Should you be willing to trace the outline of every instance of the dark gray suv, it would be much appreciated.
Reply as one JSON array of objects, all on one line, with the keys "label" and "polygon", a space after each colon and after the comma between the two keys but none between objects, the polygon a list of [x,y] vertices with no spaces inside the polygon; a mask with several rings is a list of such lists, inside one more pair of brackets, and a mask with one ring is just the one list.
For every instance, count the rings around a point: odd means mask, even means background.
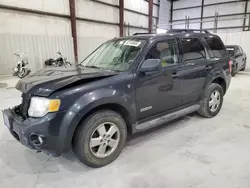
[{"label": "dark gray suv", "polygon": [[30,148],[45,152],[53,156],[57,156],[72,149],[80,161],[92,167],[100,167],[108,164],[115,160],[121,152],[129,135],[146,130],[190,113],[197,111],[201,116],[209,118],[216,116],[219,112],[223,103],[223,98],[230,84],[232,62],[220,38],[207,32],[196,33],[190,29],[182,32],[170,31],[166,34],[162,35],[149,34],[113,39],[104,43],[77,66],[73,68],[60,67],[43,69],[17,82],[16,88],[22,92],[22,103],[12,108],[3,110],[4,122],[13,136],[24,145]]}]

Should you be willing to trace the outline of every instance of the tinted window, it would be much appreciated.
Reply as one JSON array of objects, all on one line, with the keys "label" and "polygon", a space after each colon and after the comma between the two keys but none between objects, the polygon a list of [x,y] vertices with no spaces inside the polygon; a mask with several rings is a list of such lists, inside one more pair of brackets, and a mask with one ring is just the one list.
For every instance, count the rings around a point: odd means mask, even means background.
[{"label": "tinted window", "polygon": [[182,45],[183,49],[183,61],[185,62],[189,61],[198,60],[206,59],[205,50],[203,46],[200,41],[196,38],[185,38],[181,40]]},{"label": "tinted window", "polygon": [[239,46],[239,49],[240,53],[243,53],[243,49]]},{"label": "tinted window", "polygon": [[155,43],[151,48],[146,56],[145,60],[146,59],[160,59],[162,64],[162,67],[167,67],[165,66],[172,65],[178,63],[178,62],[177,44],[175,40],[163,40],[165,41],[160,41]]},{"label": "tinted window", "polygon": [[237,55],[241,54],[240,47],[235,48],[238,49],[236,51],[236,55]]},{"label": "tinted window", "polygon": [[227,47],[226,50],[230,55],[234,56],[235,54],[235,48],[231,47]]},{"label": "tinted window", "polygon": [[[222,41],[221,42],[220,38],[212,36],[213,37],[204,37],[211,50],[211,52],[209,49],[209,52],[211,55],[219,58],[225,55],[226,54],[226,50],[224,45]],[[211,53],[212,51],[212,55]]]}]

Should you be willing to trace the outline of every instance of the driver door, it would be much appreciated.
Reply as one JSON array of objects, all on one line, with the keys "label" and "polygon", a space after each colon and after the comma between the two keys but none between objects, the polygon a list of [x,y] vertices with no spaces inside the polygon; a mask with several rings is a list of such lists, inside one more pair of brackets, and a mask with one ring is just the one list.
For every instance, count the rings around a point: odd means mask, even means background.
[{"label": "driver door", "polygon": [[148,59],[160,59],[162,64],[162,70],[142,73],[137,71],[135,82],[136,92],[136,102],[137,120],[142,120],[177,108],[181,106],[181,79],[178,78],[178,70],[180,66],[178,45],[176,39],[172,38],[173,39],[165,39],[154,42],[150,47],[144,58],[142,63]]}]

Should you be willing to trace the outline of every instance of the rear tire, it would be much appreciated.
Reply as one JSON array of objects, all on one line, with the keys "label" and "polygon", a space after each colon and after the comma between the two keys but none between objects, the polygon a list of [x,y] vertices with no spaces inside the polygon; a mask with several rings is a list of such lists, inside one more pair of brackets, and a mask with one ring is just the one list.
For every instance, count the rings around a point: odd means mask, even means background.
[{"label": "rear tire", "polygon": [[104,166],[114,161],[118,157],[122,150],[125,144],[127,137],[127,131],[126,124],[124,120],[121,115],[113,111],[109,110],[102,110],[94,113],[87,117],[78,127],[74,136],[73,143],[73,150],[77,158],[82,162],[88,166],[96,168]]},{"label": "rear tire", "polygon": [[66,62],[66,65],[64,66],[69,67],[72,65],[70,62]]},{"label": "rear tire", "polygon": [[234,77],[236,75],[237,71],[237,66],[232,68],[231,76]]},{"label": "rear tire", "polygon": [[200,116],[208,118],[211,118],[217,115],[221,109],[223,102],[223,98],[224,92],[222,88],[219,84],[215,83],[211,83],[207,89],[206,89],[204,97],[202,101],[201,100],[201,105],[199,110],[198,113]]}]

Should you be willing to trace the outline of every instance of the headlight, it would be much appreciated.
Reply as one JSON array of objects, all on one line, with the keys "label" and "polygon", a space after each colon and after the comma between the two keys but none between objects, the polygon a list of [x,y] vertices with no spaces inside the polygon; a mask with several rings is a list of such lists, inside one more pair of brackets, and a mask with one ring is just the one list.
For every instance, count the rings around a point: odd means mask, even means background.
[{"label": "headlight", "polygon": [[32,117],[40,117],[44,116],[49,112],[55,112],[59,110],[60,104],[60,100],[58,99],[49,99],[41,97],[32,97],[31,100],[30,106],[28,111],[28,115]]}]

